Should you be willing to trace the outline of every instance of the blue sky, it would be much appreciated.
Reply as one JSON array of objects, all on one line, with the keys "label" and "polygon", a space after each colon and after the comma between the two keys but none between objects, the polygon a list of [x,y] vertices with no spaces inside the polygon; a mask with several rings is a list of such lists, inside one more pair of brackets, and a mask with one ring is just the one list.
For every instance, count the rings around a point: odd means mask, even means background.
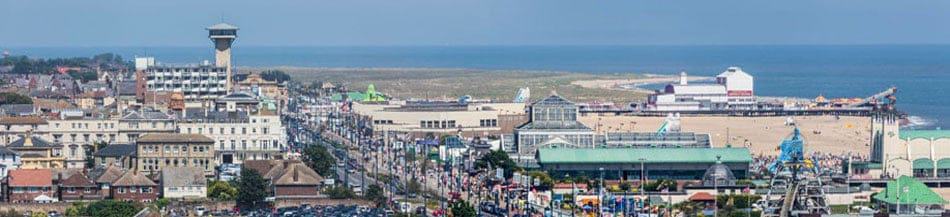
[{"label": "blue sky", "polygon": [[780,1],[727,0],[723,1],[683,0],[670,1],[608,0],[585,1],[567,0],[347,0],[256,1],[190,0],[139,1],[119,0],[46,0],[40,1],[0,0],[0,46],[206,46],[208,42],[203,28],[224,19],[241,27],[239,42],[242,46],[339,46],[362,45],[373,46],[436,45],[698,45],[743,44],[950,44],[950,1],[818,0]]}]

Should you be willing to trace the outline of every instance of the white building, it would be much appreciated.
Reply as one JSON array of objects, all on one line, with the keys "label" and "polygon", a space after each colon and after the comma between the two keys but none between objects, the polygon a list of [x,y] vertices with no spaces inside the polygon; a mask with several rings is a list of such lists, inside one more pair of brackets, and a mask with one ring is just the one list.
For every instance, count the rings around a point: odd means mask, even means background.
[{"label": "white building", "polygon": [[203,169],[196,167],[169,167],[162,170],[161,176],[162,194],[164,198],[175,199],[192,199],[205,198],[207,193],[207,183]]},{"label": "white building", "polygon": [[145,70],[145,79],[147,91],[152,92],[179,92],[183,94],[186,101],[198,101],[213,100],[218,98],[227,94],[228,80],[227,67],[222,67],[210,65],[201,65],[199,66],[183,66],[179,67],[167,66],[156,66],[150,67]]},{"label": "white building", "polygon": [[287,138],[280,117],[276,115],[254,114],[244,111],[210,111],[194,109],[189,109],[178,125],[178,132],[200,134],[215,140],[215,161],[221,164],[241,163],[245,160],[265,160],[280,159],[282,152],[287,146]]},{"label": "white building", "polygon": [[649,108],[658,111],[703,111],[726,110],[744,110],[753,109],[756,105],[754,94],[754,81],[752,76],[744,72],[739,67],[729,67],[728,69],[717,76],[715,83],[689,83],[686,71],[680,74],[679,82],[667,85],[661,93],[654,94],[649,97]]}]

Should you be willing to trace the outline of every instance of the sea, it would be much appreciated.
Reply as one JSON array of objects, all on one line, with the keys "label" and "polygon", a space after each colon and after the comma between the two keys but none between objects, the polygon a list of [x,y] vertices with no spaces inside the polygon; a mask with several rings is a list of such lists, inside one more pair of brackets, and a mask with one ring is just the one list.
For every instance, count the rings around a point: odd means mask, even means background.
[{"label": "sea", "polygon": [[[731,66],[738,66],[755,77],[755,95],[781,97],[812,98],[822,94],[826,97],[866,97],[891,87],[897,87],[897,108],[909,114],[910,128],[923,129],[950,128],[950,45],[801,45],[763,46],[755,45],[683,46],[428,46],[288,47],[242,46],[238,42],[233,50],[233,63],[238,66],[271,66],[387,68],[460,68],[502,70],[536,70],[615,74],[641,73],[674,74],[685,71],[694,76],[714,76]],[[204,47],[0,47],[14,55],[24,55],[43,58],[85,56],[108,52],[117,53],[126,58],[137,56],[154,56],[158,62],[174,64],[198,63],[204,60],[213,60],[211,45]]]}]

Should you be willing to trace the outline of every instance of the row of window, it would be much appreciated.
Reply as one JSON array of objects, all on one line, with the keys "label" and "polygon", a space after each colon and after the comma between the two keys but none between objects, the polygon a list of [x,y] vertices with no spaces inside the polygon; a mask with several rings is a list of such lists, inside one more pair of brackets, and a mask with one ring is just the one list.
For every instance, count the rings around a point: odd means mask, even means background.
[{"label": "row of window", "polygon": [[22,193],[27,192],[31,193],[44,192],[48,192],[50,191],[50,187],[10,187],[12,192],[15,193]]},{"label": "row of window", "polygon": [[[279,144],[278,140],[251,140],[250,144],[255,148],[260,149],[268,149],[268,143],[270,143],[270,149],[279,149]],[[219,150],[239,150],[237,149],[238,141],[236,140],[230,140],[229,145],[230,149],[227,149],[225,143],[226,140],[219,140],[218,142],[219,146]],[[240,140],[241,150],[247,150],[249,144],[247,140]]]},{"label": "row of window", "polygon": [[[114,129],[115,127],[115,123],[96,123],[96,128],[94,129]],[[70,126],[73,129],[90,129],[90,124],[88,123],[71,123]],[[54,123],[54,127],[57,128],[61,127],[60,123]]]},{"label": "row of window", "polygon": [[374,124],[392,124],[395,123],[391,120],[373,120]]},{"label": "row of window", "polygon": [[445,121],[447,120],[444,120],[440,121],[420,121],[420,128],[438,129],[455,128],[456,126],[456,122],[455,120],[451,120]]},{"label": "row of window", "polygon": [[[178,133],[185,133],[192,134],[190,133],[204,134],[204,132],[208,132],[210,134],[215,134],[215,130],[211,127],[205,128],[194,128],[188,127],[183,130],[179,126]],[[229,132],[229,134],[237,134],[236,128],[232,127],[227,131],[225,127],[220,127],[217,132],[220,134],[226,134],[226,132]],[[263,127],[265,128],[260,128],[262,134],[266,134],[270,133],[269,128]],[[248,127],[242,127],[240,134],[248,134]],[[258,131],[258,128],[251,128],[251,133],[255,135]],[[204,130],[207,129],[207,131]]]},{"label": "row of window", "polygon": [[498,125],[497,119],[481,119],[480,122],[480,126],[483,127],[497,127]]},{"label": "row of window", "polygon": [[[164,145],[163,152],[166,153],[188,153],[189,147],[188,145]],[[191,153],[202,153],[211,151],[211,147],[204,145],[197,145],[192,147]],[[158,153],[159,149],[158,145],[142,145],[142,153]]]},{"label": "row of window", "polygon": [[125,192],[132,193],[139,193],[137,192],[146,193],[152,193],[152,188],[150,187],[115,187],[117,192],[120,193],[127,193]]},{"label": "row of window", "polygon": [[187,159],[173,158],[175,159],[165,158],[163,160],[156,158],[147,158],[142,160],[142,169],[146,171],[156,171],[164,167],[196,167],[203,168],[206,170],[210,170],[210,163],[209,159],[193,159],[189,160]]}]

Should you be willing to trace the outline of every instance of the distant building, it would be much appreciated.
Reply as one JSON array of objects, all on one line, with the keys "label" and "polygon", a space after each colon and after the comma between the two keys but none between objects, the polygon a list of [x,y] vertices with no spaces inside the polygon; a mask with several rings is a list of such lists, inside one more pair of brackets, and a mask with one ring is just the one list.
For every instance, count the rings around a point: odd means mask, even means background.
[{"label": "distant building", "polygon": [[455,134],[461,133],[465,137],[496,135],[510,132],[503,132],[504,128],[509,130],[523,122],[523,118],[513,118],[509,116],[524,116],[524,103],[492,103],[470,102],[466,103],[455,101],[389,101],[389,103],[352,103],[354,113],[371,117],[374,131],[379,132],[389,131],[395,133],[404,133],[416,138],[424,137],[428,134],[436,135]]},{"label": "distant building", "polygon": [[686,72],[682,72],[679,78],[679,82],[666,85],[663,92],[651,95],[648,99],[648,108],[657,111],[699,111],[722,110],[747,110],[754,109],[756,105],[754,94],[754,80],[752,76],[746,73],[737,67],[729,67],[726,71],[716,76],[716,83],[689,83]]},{"label": "distant building", "polygon": [[136,145],[132,144],[110,144],[94,153],[93,155],[96,166],[102,166],[113,165],[124,168],[129,169],[133,166],[136,161],[135,157],[137,149]]},{"label": "distant building", "polygon": [[171,168],[166,168],[161,171],[161,178],[162,194],[163,198],[176,199],[192,199],[205,198],[207,193],[207,181],[203,169],[195,167],[169,167]]},{"label": "distant building", "polygon": [[245,162],[242,169],[251,169],[261,174],[268,182],[270,192],[278,199],[292,199],[311,198],[318,197],[323,184],[324,178],[313,170],[300,161],[294,160],[254,160]]},{"label": "distant building", "polygon": [[[752,158],[748,148],[562,148],[546,147],[538,150],[538,164],[545,170],[551,173],[551,177],[563,177],[565,173],[573,177],[585,176],[590,177],[599,177],[601,173],[600,168],[604,169],[603,175],[607,179],[639,179],[644,175],[653,180],[660,178],[695,180],[704,179],[708,169],[715,166],[717,177],[721,173],[732,174],[739,179],[747,178]],[[729,172],[721,171],[725,167]],[[644,166],[641,174],[641,164]]]},{"label": "distant building", "polygon": [[150,174],[157,174],[165,168],[178,167],[195,167],[204,170],[206,176],[212,176],[214,173],[215,161],[214,146],[215,141],[205,136],[198,134],[158,133],[152,133],[141,136],[137,141],[137,171]]},{"label": "distant building", "polygon": [[0,148],[0,178],[8,176],[8,171],[17,169],[22,165],[20,154],[13,151],[4,146]]},{"label": "distant building", "polygon": [[62,201],[82,201],[99,200],[104,199],[104,195],[100,194],[100,189],[95,182],[94,182],[87,177],[85,173],[78,173],[70,176],[64,180],[60,181],[59,195]]},{"label": "distant building", "polygon": [[22,136],[17,140],[7,144],[7,148],[15,152],[20,154],[22,163],[21,168],[34,169],[65,168],[66,159],[62,154],[62,146],[58,144],[50,142],[32,134],[28,134],[23,136]]},{"label": "distant building", "polygon": [[207,63],[196,66],[164,66],[156,65],[154,60],[148,57],[136,58],[136,70],[144,73],[137,73],[139,84],[144,83],[145,91],[139,95],[154,94],[158,92],[174,93],[172,92],[182,93],[185,101],[193,102],[200,101],[209,101],[225,95],[231,91],[232,83],[231,45],[237,36],[238,27],[225,23],[219,23],[206,28],[209,33],[209,37],[215,45],[215,65]]},{"label": "distant building", "polygon": [[178,133],[200,134],[208,137],[215,141],[214,145],[216,162],[223,164],[241,163],[245,160],[270,160],[283,158],[282,151],[286,150],[287,146],[286,130],[282,124],[280,116],[264,114],[250,114],[246,112],[208,111],[200,110],[188,110],[178,125]]},{"label": "distant building", "polygon": [[950,130],[901,130],[899,124],[899,118],[895,115],[877,115],[872,118],[871,128],[872,134],[870,148],[870,157],[868,161],[852,163],[854,174],[868,178],[910,176],[920,178],[950,178]]},{"label": "distant building", "polygon": [[8,201],[15,203],[47,203],[57,201],[54,188],[52,181],[52,172],[48,169],[20,169],[10,171],[6,181],[8,188]]},{"label": "distant building", "polygon": [[126,171],[113,182],[111,184],[111,193],[112,199],[123,201],[148,202],[155,201],[158,197],[158,185],[147,176],[144,174],[134,171]]},{"label": "distant building", "polygon": [[530,107],[530,118],[529,122],[516,128],[514,132],[514,138],[516,145],[512,151],[516,153],[521,160],[530,161],[534,160],[535,153],[539,147],[548,145],[590,148],[594,147],[595,143],[595,134],[593,130],[577,120],[578,109],[575,103],[553,93],[552,95],[534,103]]}]

